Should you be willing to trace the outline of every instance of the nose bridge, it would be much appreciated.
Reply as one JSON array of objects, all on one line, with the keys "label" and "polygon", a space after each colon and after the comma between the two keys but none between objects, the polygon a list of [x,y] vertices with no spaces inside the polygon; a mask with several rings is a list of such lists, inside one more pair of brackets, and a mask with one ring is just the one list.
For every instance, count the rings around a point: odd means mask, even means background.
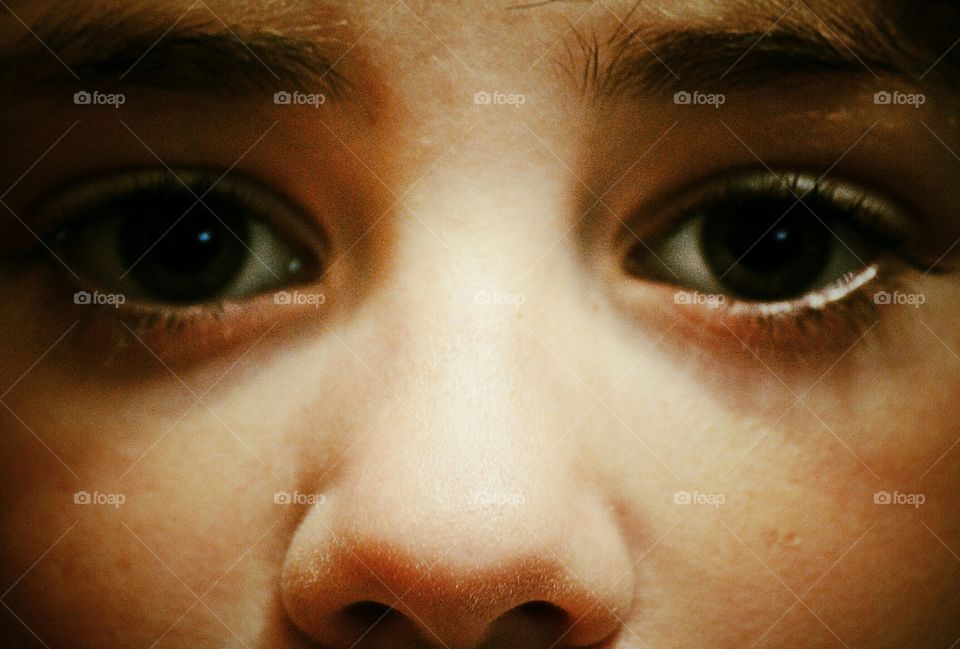
[{"label": "nose bridge", "polygon": [[456,446],[466,450],[485,439],[493,443],[497,430],[502,438],[524,424],[524,404],[537,398],[538,386],[531,371],[537,364],[529,362],[536,349],[531,340],[539,325],[530,308],[534,284],[526,272],[529,260],[515,253],[517,234],[493,235],[451,225],[436,226],[432,236],[415,227],[407,239],[422,235],[414,245],[398,244],[399,260],[372,318],[389,326],[388,342],[377,344],[377,358],[371,359],[390,383],[390,392],[399,405],[397,415],[427,437],[444,429],[444,441],[456,434]]},{"label": "nose bridge", "polygon": [[536,491],[556,482],[561,468],[556,460],[544,464],[546,430],[544,406],[550,399],[530,376],[525,339],[531,334],[520,320],[522,305],[494,306],[476,298],[477,282],[449,282],[444,297],[425,297],[434,308],[412,302],[403,308],[403,343],[389,359],[388,376],[390,411],[358,444],[360,448],[344,479],[357,480],[352,488],[374,500],[388,498],[368,473],[370,467],[390,465],[390,480],[403,490],[402,500],[382,508],[404,518],[411,512],[434,510],[434,515],[417,523],[422,528],[441,521],[446,510],[453,514],[469,507],[502,507],[502,522],[521,509],[518,504],[536,505]]},{"label": "nose bridge", "polygon": [[[530,521],[539,519],[541,538],[551,536],[558,502],[579,502],[571,493],[582,488],[571,481],[576,445],[556,443],[579,414],[565,389],[576,381],[570,376],[553,381],[547,374],[561,371],[542,338],[558,340],[555,318],[543,317],[537,304],[548,298],[551,311],[562,310],[565,300],[575,299],[555,289],[547,298],[538,288],[556,260],[545,259],[541,248],[558,244],[549,222],[553,198],[516,201],[507,188],[500,192],[482,182],[445,193],[441,175],[436,183],[426,182],[411,199],[420,214],[398,230],[398,259],[371,318],[390,325],[385,341],[377,342],[369,366],[380,373],[389,410],[357,443],[356,460],[347,464],[343,475],[359,502],[376,503],[384,535],[390,529],[442,543],[445,534],[456,534],[458,545],[477,561],[493,548],[503,549],[503,539],[526,539]],[[375,479],[375,467],[389,467],[389,482]],[[497,526],[491,528],[487,517],[469,513],[496,512]],[[497,178],[502,187],[509,187],[505,178]]]}]

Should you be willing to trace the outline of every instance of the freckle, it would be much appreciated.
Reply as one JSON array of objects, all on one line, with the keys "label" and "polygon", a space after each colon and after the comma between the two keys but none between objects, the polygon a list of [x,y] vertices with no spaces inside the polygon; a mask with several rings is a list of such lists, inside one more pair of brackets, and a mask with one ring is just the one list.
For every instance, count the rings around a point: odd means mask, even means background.
[{"label": "freckle", "polygon": [[121,557],[117,562],[117,566],[122,572],[129,573],[132,569],[132,561],[127,557]]},{"label": "freckle", "polygon": [[801,538],[794,532],[781,533],[775,530],[770,530],[763,535],[764,544],[767,549],[772,551],[778,549],[782,550],[800,547],[801,542]]},{"label": "freckle", "polygon": [[778,541],[779,535],[775,530],[771,530],[764,533],[763,538],[764,545],[767,549],[771,549],[776,546]]}]

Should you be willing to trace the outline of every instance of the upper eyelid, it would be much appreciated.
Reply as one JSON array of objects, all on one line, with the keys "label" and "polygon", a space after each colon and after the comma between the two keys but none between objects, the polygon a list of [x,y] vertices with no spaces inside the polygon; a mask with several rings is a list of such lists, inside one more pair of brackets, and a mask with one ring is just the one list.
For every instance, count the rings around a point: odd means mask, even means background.
[{"label": "upper eyelid", "polygon": [[[266,183],[249,177],[235,170],[224,178],[222,170],[196,168],[174,169],[178,177],[174,178],[164,169],[150,167],[97,176],[76,182],[56,193],[34,211],[39,230],[45,234],[46,245],[52,245],[71,228],[82,227],[85,221],[70,212],[94,205],[111,196],[119,196],[145,190],[164,190],[181,191],[192,198],[203,198],[204,192],[196,188],[199,183],[215,184],[211,192],[226,192],[241,202],[253,205],[265,212],[269,212],[270,224],[287,235],[302,240],[308,240],[319,257],[326,258],[330,254],[332,243],[327,233],[317,220],[306,214],[301,206]],[[190,195],[184,183],[193,188]]]},{"label": "upper eyelid", "polygon": [[[806,209],[799,199],[835,201],[838,207],[863,216],[863,221],[860,225],[891,241],[905,238],[913,225],[906,216],[906,209],[882,193],[854,180],[837,178],[821,178],[819,173],[799,170],[778,172],[774,177],[767,170],[744,169],[725,172],[688,185],[644,209],[644,231],[651,234],[641,238],[645,243],[668,233],[673,229],[682,226],[684,219],[691,216],[694,210],[750,192],[758,196],[776,196],[796,204],[797,209]],[[636,224],[636,216],[622,220],[616,236],[624,241],[615,246],[621,256],[638,243],[634,234],[639,228]],[[797,190],[806,187],[806,192]],[[756,183],[752,189],[750,183]]]}]

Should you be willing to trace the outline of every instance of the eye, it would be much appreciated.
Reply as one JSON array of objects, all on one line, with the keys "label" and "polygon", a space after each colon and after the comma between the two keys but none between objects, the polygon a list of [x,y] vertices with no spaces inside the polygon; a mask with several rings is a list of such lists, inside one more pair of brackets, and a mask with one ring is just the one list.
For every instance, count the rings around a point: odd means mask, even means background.
[{"label": "eye", "polygon": [[632,245],[624,267],[633,276],[657,279],[707,294],[728,296],[736,301],[758,303],[788,302],[841,285],[868,268],[885,251],[902,243],[898,233],[903,226],[897,208],[860,187],[793,174],[781,176],[757,173],[738,176],[708,186],[685,200],[679,210],[680,226],[653,243]]},{"label": "eye", "polygon": [[102,178],[64,193],[45,210],[47,217],[67,224],[54,235],[52,245],[91,288],[146,303],[179,306],[229,300],[242,300],[280,287],[314,281],[321,276],[320,238],[290,204],[269,190],[247,179],[223,178],[218,174],[201,171],[178,172],[176,177],[162,170]]}]

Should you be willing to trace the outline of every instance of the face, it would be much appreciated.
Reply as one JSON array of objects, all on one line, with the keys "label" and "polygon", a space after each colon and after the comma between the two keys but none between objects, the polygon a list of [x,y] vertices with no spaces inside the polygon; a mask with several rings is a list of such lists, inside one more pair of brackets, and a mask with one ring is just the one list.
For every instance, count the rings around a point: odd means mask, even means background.
[{"label": "face", "polygon": [[541,3],[299,0],[145,2],[9,0],[0,13],[3,157],[0,163],[0,644],[5,647],[564,648],[951,647],[960,634],[960,427],[952,414],[960,381],[960,230],[959,17],[953,3],[673,0]]}]

